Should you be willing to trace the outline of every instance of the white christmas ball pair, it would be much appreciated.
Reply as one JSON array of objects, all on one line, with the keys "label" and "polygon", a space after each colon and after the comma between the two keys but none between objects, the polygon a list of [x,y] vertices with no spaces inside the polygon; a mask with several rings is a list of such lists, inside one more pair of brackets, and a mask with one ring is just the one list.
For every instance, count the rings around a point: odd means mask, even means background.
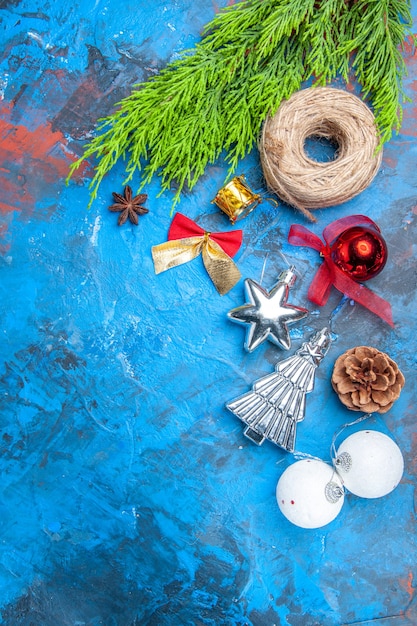
[{"label": "white christmas ball pair", "polygon": [[339,513],[344,503],[344,487],[353,494],[365,498],[378,498],[388,494],[398,485],[403,474],[404,462],[400,449],[391,438],[377,431],[368,430],[355,433],[342,442],[337,451],[334,467],[324,461],[313,459],[306,459],[296,462],[285,470],[278,482],[276,492],[277,502],[281,511],[290,522],[303,528],[319,528],[333,521]]}]

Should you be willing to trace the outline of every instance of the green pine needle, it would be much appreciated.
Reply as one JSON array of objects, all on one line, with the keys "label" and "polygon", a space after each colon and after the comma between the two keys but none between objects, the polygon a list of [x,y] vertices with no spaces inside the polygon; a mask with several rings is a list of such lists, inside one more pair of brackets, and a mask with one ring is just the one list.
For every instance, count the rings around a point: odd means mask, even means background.
[{"label": "green pine needle", "polygon": [[160,176],[162,191],[175,188],[174,207],[185,188],[192,189],[210,163],[215,163],[225,149],[230,175],[234,172],[239,162],[255,145],[266,116],[275,113],[281,102],[300,89],[303,83],[313,76],[316,84],[325,85],[340,75],[347,83],[352,70],[362,88],[363,97],[369,99],[374,111],[381,145],[390,139],[393,131],[400,129],[402,118],[402,103],[407,99],[402,89],[402,80],[407,73],[402,50],[412,24],[409,0],[243,0],[219,12],[205,28],[201,42],[148,81],[136,85],[134,91],[117,105],[117,110],[99,122],[95,136],[86,146],[83,156],[72,164],[67,182],[85,159],[96,157],[95,174],[90,184],[90,207],[96,196],[103,178],[121,158],[126,161],[126,185],[137,171],[141,173],[141,188],[156,176]]}]

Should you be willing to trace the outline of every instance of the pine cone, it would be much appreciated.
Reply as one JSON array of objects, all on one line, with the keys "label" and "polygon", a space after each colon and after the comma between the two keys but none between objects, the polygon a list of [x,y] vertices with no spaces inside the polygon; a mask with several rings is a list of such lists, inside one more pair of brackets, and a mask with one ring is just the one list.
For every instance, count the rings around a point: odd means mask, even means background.
[{"label": "pine cone", "polygon": [[331,379],[332,385],[342,403],[349,409],[369,413],[373,412],[384,413],[388,411],[399,396],[405,381],[404,377],[397,364],[386,354],[372,347],[359,346],[351,349],[339,356],[335,363]]}]

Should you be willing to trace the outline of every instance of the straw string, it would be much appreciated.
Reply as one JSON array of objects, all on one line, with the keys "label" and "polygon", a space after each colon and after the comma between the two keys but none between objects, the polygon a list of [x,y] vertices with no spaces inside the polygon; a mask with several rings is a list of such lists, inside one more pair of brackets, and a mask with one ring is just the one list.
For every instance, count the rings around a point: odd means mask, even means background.
[{"label": "straw string", "polygon": [[[267,187],[283,201],[299,210],[311,221],[317,221],[310,211],[341,204],[356,196],[370,184],[380,167],[382,156],[374,115],[365,103],[356,96],[340,89],[328,87],[312,87],[298,92],[282,103],[275,115],[267,118],[263,126],[259,147],[262,168]],[[315,161],[305,153],[305,143],[308,137],[323,138],[337,145],[335,159],[325,162]]]}]

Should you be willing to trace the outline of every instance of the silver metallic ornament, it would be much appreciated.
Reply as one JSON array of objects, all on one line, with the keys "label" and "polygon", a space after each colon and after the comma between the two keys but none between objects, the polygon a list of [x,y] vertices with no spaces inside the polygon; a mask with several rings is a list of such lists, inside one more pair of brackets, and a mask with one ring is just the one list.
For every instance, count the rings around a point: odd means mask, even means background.
[{"label": "silver metallic ornament", "polygon": [[315,371],[329,349],[331,342],[330,332],[326,327],[312,336],[309,342],[303,343],[293,356],[279,362],[275,367],[275,372],[260,379],[253,385],[253,390],[238,398],[226,404],[226,407],[247,425],[244,434],[259,446],[267,439],[290,452],[294,452],[297,423],[304,419],[305,409],[305,395],[314,389]]},{"label": "silver metallic ornament", "polygon": [[287,304],[289,290],[295,282],[296,277],[293,266],[280,274],[277,284],[268,292],[256,282],[250,279],[245,279],[245,288],[247,296],[251,303],[240,306],[231,310],[227,315],[233,321],[249,325],[244,346],[247,351],[251,352],[267,339],[283,349],[288,350],[291,345],[288,325],[307,316],[308,312],[306,309]]}]

